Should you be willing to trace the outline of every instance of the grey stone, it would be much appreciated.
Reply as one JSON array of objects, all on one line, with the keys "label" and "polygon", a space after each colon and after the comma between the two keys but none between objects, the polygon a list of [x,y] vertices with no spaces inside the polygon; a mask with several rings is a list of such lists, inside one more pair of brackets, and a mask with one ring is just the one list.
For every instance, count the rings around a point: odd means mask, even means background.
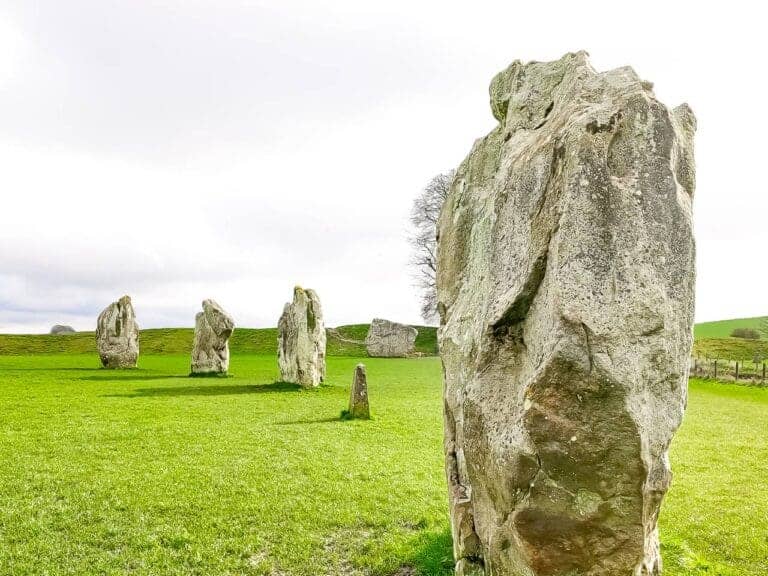
[{"label": "grey stone", "polygon": [[102,311],[97,320],[96,337],[98,350],[102,366],[106,368],[136,368],[139,352],[139,329],[130,297],[126,295],[109,305]]},{"label": "grey stone", "polygon": [[369,419],[370,417],[366,369],[364,364],[360,363],[355,368],[350,394],[350,398],[348,410],[348,417],[355,419]]},{"label": "grey stone", "polygon": [[650,86],[627,67],[597,74],[582,51],[553,62],[514,63],[491,82],[491,107],[500,124],[476,143],[458,171],[438,223],[438,306],[441,317],[439,341],[444,370],[445,453],[457,574],[619,576],[660,574],[657,522],[660,505],[671,479],[667,448],[684,414],[694,306],[694,244],[691,219],[694,188],[693,140],[696,120],[686,104],[670,110],[656,99]]},{"label": "grey stone", "polygon": [[413,352],[416,338],[418,334],[417,328],[383,319],[375,318],[371,323],[365,342],[368,354],[372,357],[405,357]]},{"label": "grey stone", "polygon": [[234,322],[230,315],[225,312],[217,302],[207,299],[202,302],[203,311],[197,313],[196,317],[191,366],[191,375],[226,374],[229,366],[229,350],[228,341],[234,330]]},{"label": "grey stone", "polygon": [[62,325],[56,324],[50,330],[50,335],[64,335],[73,334],[77,332],[70,326],[66,325]]},{"label": "grey stone", "polygon": [[282,380],[286,382],[297,383],[306,388],[316,387],[324,380],[325,374],[326,335],[321,304],[318,295],[311,289],[306,290],[297,286],[294,290],[293,302],[286,304],[278,324],[278,361]]}]

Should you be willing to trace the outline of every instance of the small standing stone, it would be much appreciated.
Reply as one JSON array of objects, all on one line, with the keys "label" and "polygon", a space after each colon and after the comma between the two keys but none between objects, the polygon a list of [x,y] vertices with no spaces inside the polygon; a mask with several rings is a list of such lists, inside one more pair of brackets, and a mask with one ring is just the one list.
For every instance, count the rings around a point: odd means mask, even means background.
[{"label": "small standing stone", "polygon": [[278,324],[278,360],[282,380],[286,382],[297,383],[306,388],[316,387],[324,380],[325,372],[326,335],[321,304],[318,295],[311,289],[304,289],[297,286],[294,290],[293,302],[286,304]]},{"label": "small standing stone", "polygon": [[126,295],[106,307],[98,317],[96,335],[97,345],[102,366],[106,368],[136,368],[139,351],[139,329],[130,297]]},{"label": "small standing stone", "polygon": [[355,368],[352,386],[351,388],[348,412],[348,417],[354,419],[370,419],[368,394],[366,370],[365,365],[360,363]]},{"label": "small standing stone", "polygon": [[211,299],[207,299],[202,302],[203,311],[197,313],[196,318],[191,367],[191,375],[222,374],[227,374],[229,363],[229,352],[228,341],[234,330],[234,322],[230,315],[223,310],[220,305]]}]

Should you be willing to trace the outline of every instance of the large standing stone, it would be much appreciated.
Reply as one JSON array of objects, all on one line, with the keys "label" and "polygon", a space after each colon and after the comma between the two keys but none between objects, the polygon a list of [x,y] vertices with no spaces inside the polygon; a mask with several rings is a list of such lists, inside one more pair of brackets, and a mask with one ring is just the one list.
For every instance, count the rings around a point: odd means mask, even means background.
[{"label": "large standing stone", "polygon": [[230,315],[225,312],[217,302],[207,299],[202,302],[203,311],[197,313],[196,317],[191,366],[191,375],[222,374],[227,374],[229,363],[229,350],[228,341],[234,330],[234,322]]},{"label": "large standing stone", "polygon": [[365,342],[368,354],[373,357],[405,357],[413,352],[416,338],[418,334],[417,328],[383,319],[375,318],[371,323]]},{"label": "large standing stone", "polygon": [[293,302],[286,304],[278,324],[278,360],[282,381],[296,383],[304,387],[316,387],[324,380],[325,372],[326,335],[320,301],[314,290],[301,288],[297,286],[294,290]]},{"label": "large standing stone", "polygon": [[139,351],[139,329],[130,297],[126,295],[106,307],[99,316],[97,322],[96,337],[98,350],[102,365],[106,368],[136,368]]},{"label": "large standing stone", "polygon": [[696,121],[687,104],[670,110],[655,98],[650,86],[627,67],[597,74],[581,52],[552,62],[514,63],[491,81],[491,107],[499,125],[476,144],[458,171],[438,224],[438,306],[441,316],[439,340],[445,375],[445,449],[457,574],[552,576],[608,576],[655,575],[661,572],[656,518],[671,477],[667,450],[684,412],[694,304],[694,246],[691,217],[694,176],[693,139]]},{"label": "large standing stone", "polygon": [[67,335],[74,334],[77,332],[70,326],[66,325],[62,325],[56,324],[50,330],[50,335]]},{"label": "large standing stone", "polygon": [[349,418],[356,419],[369,419],[370,417],[366,369],[364,364],[360,363],[355,368],[350,394],[348,413]]}]

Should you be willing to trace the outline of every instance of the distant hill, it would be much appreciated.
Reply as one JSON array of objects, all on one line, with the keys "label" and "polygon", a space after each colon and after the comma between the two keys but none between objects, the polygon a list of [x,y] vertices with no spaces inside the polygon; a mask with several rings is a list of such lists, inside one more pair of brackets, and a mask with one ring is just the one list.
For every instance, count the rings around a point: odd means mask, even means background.
[{"label": "distant hill", "polygon": [[[73,334],[64,335],[0,335],[0,355],[48,354],[65,353],[96,353],[95,332],[78,332]],[[147,354],[190,354],[193,338],[193,328],[170,328],[168,329],[141,329],[140,344],[141,352]],[[366,353],[364,342],[369,326],[368,324],[357,324],[328,329],[327,355],[365,357]],[[230,341],[230,349],[232,353],[241,353],[267,355],[277,354],[277,328],[256,329],[236,328]],[[436,328],[432,327],[416,326],[419,332],[416,342],[416,352],[426,355],[437,355],[436,335]]]},{"label": "distant hill", "polygon": [[[747,362],[768,360],[768,317],[753,317],[709,322],[696,324],[694,330],[695,339],[693,356],[704,358],[742,361]],[[730,337],[735,328],[747,328],[756,330],[762,337],[758,340]]]},{"label": "distant hill", "polygon": [[[700,323],[695,325],[694,331],[695,337],[694,356],[732,360],[750,361],[759,356],[768,360],[768,317],[755,317]],[[0,335],[0,355],[75,353],[96,353],[94,332],[78,332],[70,335]],[[192,328],[169,328],[165,329],[146,329],[141,331],[140,347],[143,354],[187,354],[191,351],[193,332]],[[370,324],[353,324],[328,329],[327,355],[332,356],[366,357],[364,341]],[[229,343],[232,353],[268,355],[276,354],[277,340],[277,328],[250,329],[237,327]],[[436,328],[432,327],[418,326],[419,334],[416,341],[416,352],[426,355],[437,355]],[[753,328],[762,334],[761,340],[750,340],[729,337],[734,328]]]},{"label": "distant hill", "polygon": [[750,318],[733,319],[707,322],[696,324],[694,330],[695,339],[722,338],[729,338],[733,330],[737,328],[747,328],[754,329],[761,333],[762,338],[768,340],[768,317],[754,317]]}]

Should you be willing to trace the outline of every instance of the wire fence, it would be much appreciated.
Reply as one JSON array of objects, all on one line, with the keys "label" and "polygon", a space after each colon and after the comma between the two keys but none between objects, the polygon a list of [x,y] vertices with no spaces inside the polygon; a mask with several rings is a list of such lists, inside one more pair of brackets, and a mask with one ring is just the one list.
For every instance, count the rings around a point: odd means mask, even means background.
[{"label": "wire fence", "polygon": [[695,357],[690,360],[690,377],[714,379],[727,382],[742,382],[761,385],[766,385],[767,367],[766,362],[727,360]]}]

